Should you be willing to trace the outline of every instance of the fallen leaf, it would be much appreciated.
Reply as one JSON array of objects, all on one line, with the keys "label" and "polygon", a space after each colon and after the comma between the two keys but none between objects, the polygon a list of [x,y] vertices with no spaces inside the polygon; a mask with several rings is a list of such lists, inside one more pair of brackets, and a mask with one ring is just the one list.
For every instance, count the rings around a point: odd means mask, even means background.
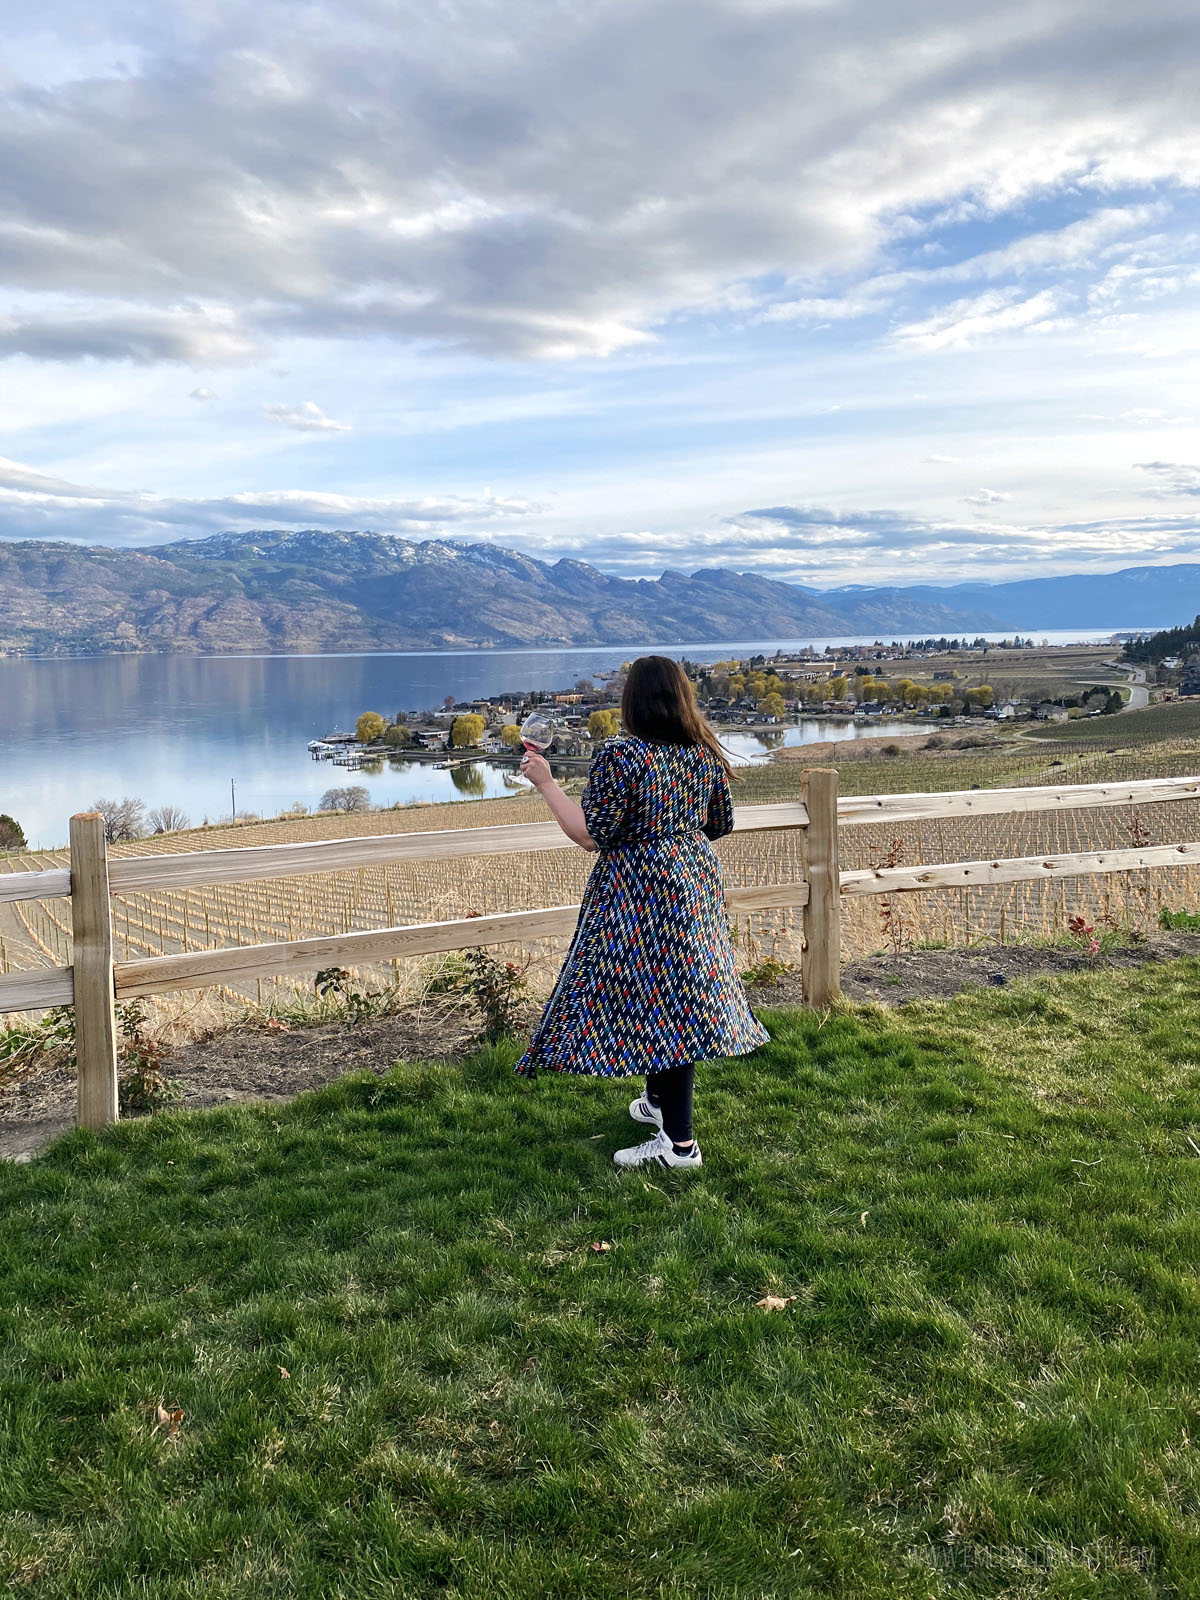
[{"label": "fallen leaf", "polygon": [[607,1241],[594,1241],[591,1245],[592,1252],[597,1253],[602,1253],[609,1252],[613,1246]]},{"label": "fallen leaf", "polygon": [[282,1366],[279,1367],[279,1372],[282,1379],[289,1379],[291,1375],[289,1370]]},{"label": "fallen leaf", "polygon": [[869,1211],[865,1211],[860,1214],[860,1226],[865,1228],[867,1218],[869,1214]]},{"label": "fallen leaf", "polygon": [[276,1017],[272,1017],[267,1020],[266,1026],[268,1031],[279,1033],[290,1031],[290,1025]]},{"label": "fallen leaf", "polygon": [[172,1438],[178,1433],[179,1427],[185,1415],[184,1411],[179,1408],[165,1408],[160,1402],[156,1408],[156,1419],[157,1425],[164,1427],[168,1430],[168,1437]]},{"label": "fallen leaf", "polygon": [[784,1310],[787,1305],[796,1300],[797,1296],[793,1295],[786,1297],[782,1297],[768,1294],[755,1303],[756,1307],[766,1310]]}]

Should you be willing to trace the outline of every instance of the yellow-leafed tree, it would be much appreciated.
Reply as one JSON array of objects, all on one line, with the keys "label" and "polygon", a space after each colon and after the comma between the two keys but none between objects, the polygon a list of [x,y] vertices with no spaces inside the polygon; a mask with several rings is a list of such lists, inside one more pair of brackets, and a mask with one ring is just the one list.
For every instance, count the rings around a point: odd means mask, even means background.
[{"label": "yellow-leafed tree", "polygon": [[620,733],[620,712],[614,709],[593,711],[588,718],[588,737],[597,742]]}]

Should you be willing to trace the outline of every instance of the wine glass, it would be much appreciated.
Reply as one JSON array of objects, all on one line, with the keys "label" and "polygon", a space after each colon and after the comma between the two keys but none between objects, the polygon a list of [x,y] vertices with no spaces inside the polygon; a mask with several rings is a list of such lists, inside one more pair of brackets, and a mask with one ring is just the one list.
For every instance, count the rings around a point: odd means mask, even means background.
[{"label": "wine glass", "polygon": [[536,710],[526,717],[520,728],[520,737],[525,748],[540,753],[546,751],[554,741],[556,730],[553,719]]}]

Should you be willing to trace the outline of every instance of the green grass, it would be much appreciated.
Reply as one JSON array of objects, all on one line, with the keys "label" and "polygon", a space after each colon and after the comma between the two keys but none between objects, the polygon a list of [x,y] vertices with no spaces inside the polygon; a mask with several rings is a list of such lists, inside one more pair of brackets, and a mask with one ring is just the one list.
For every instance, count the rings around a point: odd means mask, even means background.
[{"label": "green grass", "polygon": [[[627,1084],[512,1077],[515,1047],[497,1047],[456,1068],[401,1064],[385,1080],[356,1076],[288,1105],[162,1115],[97,1135],[73,1133],[32,1165],[0,1171],[0,1589],[37,1597],[460,1597],[662,1598],[1185,1595],[1199,1568],[1200,1162],[1200,1090],[1195,1023],[1200,961],[1182,961],[1115,976],[1097,972],[904,1009],[763,1013],[774,1040],[751,1058],[701,1068],[697,1107],[706,1168],[693,1176],[615,1174],[609,1153],[631,1136]],[[158,1404],[186,1412],[176,1437],[154,1424]],[[958,1566],[938,1569],[917,1553],[951,1551]],[[793,1299],[779,1312],[755,1307],[766,1292]]]}]

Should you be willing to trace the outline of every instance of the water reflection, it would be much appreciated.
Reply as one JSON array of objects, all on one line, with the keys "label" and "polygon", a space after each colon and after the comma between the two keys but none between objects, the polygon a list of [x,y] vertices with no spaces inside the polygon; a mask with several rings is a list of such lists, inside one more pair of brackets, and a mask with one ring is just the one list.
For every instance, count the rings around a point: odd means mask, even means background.
[{"label": "water reflection", "polygon": [[901,738],[930,732],[930,724],[865,717],[838,719],[806,718],[788,726],[722,731],[720,740],[728,752],[738,760],[752,763],[768,760],[776,749],[799,747],[822,742],[844,742],[867,738]]},{"label": "water reflection", "polygon": [[[66,842],[69,816],[104,796],[138,795],[149,806],[176,805],[196,824],[229,814],[235,785],[237,810],[272,816],[299,802],[314,809],[327,788],[363,784],[373,806],[474,799],[529,792],[511,764],[484,760],[448,770],[395,753],[354,771],[309,760],[307,741],[351,725],[364,708],[387,713],[439,705],[447,693],[460,698],[562,686],[629,657],[630,648],[606,650],[270,658],[232,657],[116,656],[94,659],[0,660],[0,810],[18,818],[33,846],[52,847]],[[797,727],[737,730],[725,738],[737,760],[761,761],[778,746],[866,735],[903,736],[912,725],[864,721],[836,724],[809,719]],[[734,647],[684,651],[695,659],[718,659]],[[584,769],[567,765],[556,775],[578,778]]]},{"label": "water reflection", "polygon": [[479,763],[472,763],[453,766],[450,775],[452,785],[459,794],[472,798],[483,798],[487,788],[485,776]]}]

